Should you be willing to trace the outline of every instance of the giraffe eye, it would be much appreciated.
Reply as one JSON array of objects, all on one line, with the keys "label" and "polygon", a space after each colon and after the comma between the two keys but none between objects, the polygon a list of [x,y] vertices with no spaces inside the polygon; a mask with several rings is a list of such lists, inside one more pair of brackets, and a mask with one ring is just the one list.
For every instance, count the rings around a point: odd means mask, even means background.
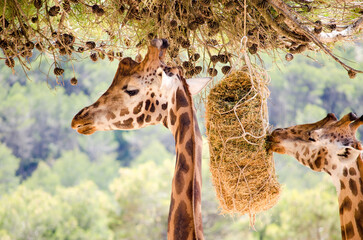
[{"label": "giraffe eye", "polygon": [[130,96],[136,96],[134,95],[138,94],[139,90],[135,89],[137,90],[125,90],[126,93]]}]

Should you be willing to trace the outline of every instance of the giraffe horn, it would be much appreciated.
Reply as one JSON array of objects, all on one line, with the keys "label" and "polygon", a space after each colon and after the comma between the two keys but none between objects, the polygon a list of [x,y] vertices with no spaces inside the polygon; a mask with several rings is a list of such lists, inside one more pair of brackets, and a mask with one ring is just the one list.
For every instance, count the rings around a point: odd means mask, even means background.
[{"label": "giraffe horn", "polygon": [[327,124],[329,124],[333,122],[336,122],[337,120],[336,115],[335,117],[334,113],[328,113],[326,117],[323,119],[317,122],[312,124],[312,128],[320,128],[326,125]]},{"label": "giraffe horn", "polygon": [[357,119],[349,125],[352,131],[354,132],[358,131],[357,130],[360,126],[361,125],[363,124],[363,114],[361,117]]},{"label": "giraffe horn", "polygon": [[347,114],[341,118],[338,122],[336,122],[335,126],[338,127],[348,126],[351,122],[355,121],[357,118],[356,114],[352,112],[348,113],[350,114]]},{"label": "giraffe horn", "polygon": [[165,39],[154,39],[150,41],[150,46],[148,47],[148,51],[144,59],[140,64],[142,68],[147,67],[155,61],[159,62],[159,61],[164,59],[165,55],[166,49],[169,45],[168,41]]}]

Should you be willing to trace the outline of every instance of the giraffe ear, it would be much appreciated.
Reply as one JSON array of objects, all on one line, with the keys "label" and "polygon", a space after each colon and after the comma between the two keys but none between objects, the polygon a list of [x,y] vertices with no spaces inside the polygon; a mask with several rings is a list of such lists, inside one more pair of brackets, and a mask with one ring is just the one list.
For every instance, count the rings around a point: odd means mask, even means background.
[{"label": "giraffe ear", "polygon": [[197,94],[210,82],[212,78],[208,77],[203,77],[205,78],[194,78],[188,79],[186,80],[188,87],[189,85],[189,90],[192,95],[196,95]]},{"label": "giraffe ear", "polygon": [[157,77],[158,75],[161,79],[161,88],[164,89],[168,90],[172,88],[174,79],[172,78],[174,77],[169,77],[164,71],[163,69],[159,67],[157,70]]}]

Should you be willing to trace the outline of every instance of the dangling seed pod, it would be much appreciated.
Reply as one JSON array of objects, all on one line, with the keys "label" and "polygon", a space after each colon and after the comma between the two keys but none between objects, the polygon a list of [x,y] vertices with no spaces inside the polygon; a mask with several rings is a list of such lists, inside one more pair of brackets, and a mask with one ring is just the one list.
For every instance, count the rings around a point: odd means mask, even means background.
[{"label": "dangling seed pod", "polygon": [[31,18],[32,23],[36,23],[38,21],[38,17],[36,16],[35,16]]},{"label": "dangling seed pod", "polygon": [[95,15],[98,9],[99,9],[99,5],[96,4],[92,6],[92,11]]},{"label": "dangling seed pod", "polygon": [[67,54],[67,50],[66,49],[62,47],[62,48],[59,49],[60,56],[61,55],[63,56]]},{"label": "dangling seed pod", "polygon": [[77,52],[82,53],[84,52],[84,48],[83,47],[79,47],[77,50]]},{"label": "dangling seed pod", "polygon": [[286,61],[292,61],[294,57],[293,54],[289,53],[288,52],[285,56]]},{"label": "dangling seed pod", "polygon": [[1,47],[4,51],[8,46],[8,44],[6,40],[0,40],[0,49]]},{"label": "dangling seed pod", "polygon": [[69,11],[70,13],[71,7],[70,2],[68,0],[64,0],[63,4],[62,5],[64,11],[68,13]]},{"label": "dangling seed pod", "polygon": [[184,61],[183,64],[182,63],[184,69],[189,70],[193,68],[193,64],[192,63],[188,61]]},{"label": "dangling seed pod", "polygon": [[194,76],[195,74],[194,69],[190,69],[192,70],[187,71],[185,75],[186,75],[187,78],[190,78]]},{"label": "dangling seed pod", "polygon": [[170,48],[169,54],[171,58],[176,58],[178,56],[179,52],[179,48],[172,48],[171,50]]},{"label": "dangling seed pod", "polygon": [[331,30],[335,30],[336,28],[336,24],[329,24],[327,27]]},{"label": "dangling seed pod", "polygon": [[356,77],[356,72],[352,70],[348,70],[348,74],[349,78],[353,79],[354,78]]},{"label": "dangling seed pod", "polygon": [[98,57],[96,53],[92,53],[90,56],[91,60],[95,62],[98,60]]},{"label": "dangling seed pod", "polygon": [[258,49],[257,48],[257,44],[252,44],[251,47],[248,48],[250,54],[256,54]]},{"label": "dangling seed pod", "polygon": [[147,36],[147,37],[149,40],[153,40],[155,37],[154,33],[149,33]]},{"label": "dangling seed pod", "polygon": [[229,57],[227,55],[223,54],[219,54],[218,57],[219,62],[223,63],[225,63],[223,64],[228,63],[229,59]]},{"label": "dangling seed pod", "polygon": [[200,54],[198,53],[196,53],[192,55],[190,59],[191,61],[195,61],[199,60],[200,56]]},{"label": "dangling seed pod", "polygon": [[55,31],[53,32],[52,32],[51,36],[54,38],[56,38],[58,35],[56,31]]},{"label": "dangling seed pod", "polygon": [[43,51],[43,48],[42,43],[38,42],[40,43],[36,43],[35,46],[35,48],[39,51]]},{"label": "dangling seed pod", "polygon": [[202,17],[204,16],[200,16],[200,15],[196,17],[194,21],[198,24],[201,25],[203,25],[205,22],[204,18]]},{"label": "dangling seed pod", "polygon": [[35,47],[34,43],[29,41],[30,42],[26,42],[25,45],[25,47],[30,50],[34,49],[34,45]]},{"label": "dangling seed pod", "polygon": [[222,73],[225,75],[229,73],[231,69],[231,67],[229,66],[223,66],[221,69]]},{"label": "dangling seed pod", "polygon": [[299,46],[295,48],[291,48],[289,51],[291,52],[289,53],[295,54],[300,53],[306,50],[307,49],[307,45],[303,44],[299,45]]},{"label": "dangling seed pod", "polygon": [[224,5],[224,9],[227,11],[231,11],[236,8],[235,7],[234,1],[230,1],[228,2]]},{"label": "dangling seed pod", "polygon": [[98,8],[96,11],[96,15],[100,17],[104,15],[105,12],[103,8]]},{"label": "dangling seed pod", "polygon": [[202,71],[202,67],[200,66],[196,66],[194,69],[194,73],[197,74],[198,74]]},{"label": "dangling seed pod", "polygon": [[143,58],[141,54],[139,54],[135,57],[135,61],[139,63],[141,62]]},{"label": "dangling seed pod", "polygon": [[314,33],[319,34],[322,32],[322,22],[319,20],[318,20],[315,22]]},{"label": "dangling seed pod", "polygon": [[87,41],[86,44],[86,46],[90,49],[94,49],[96,46],[95,42],[91,41]]},{"label": "dangling seed pod", "polygon": [[58,6],[54,6],[50,8],[48,12],[50,17],[51,15],[52,17],[57,15],[60,11],[60,7]]},{"label": "dangling seed pod", "polygon": [[219,60],[217,55],[212,55],[210,59],[212,63],[216,64]]},{"label": "dangling seed pod", "polygon": [[206,39],[206,44],[209,45],[214,46],[218,45],[218,41],[214,39],[208,39],[207,41]]},{"label": "dangling seed pod", "polygon": [[124,42],[126,47],[130,47],[131,43],[132,42],[128,39],[125,39]]},{"label": "dangling seed pod", "polygon": [[113,61],[114,59],[114,51],[109,50],[107,54],[109,61]]},{"label": "dangling seed pod", "polygon": [[212,77],[216,76],[218,73],[218,71],[214,68],[209,68],[208,70],[208,74]]},{"label": "dangling seed pod", "polygon": [[189,40],[186,40],[182,42],[181,46],[184,48],[189,48],[191,45]]},{"label": "dangling seed pod", "polygon": [[176,20],[171,20],[170,23],[169,23],[172,28],[176,28],[178,25]]},{"label": "dangling seed pod", "polygon": [[192,22],[188,24],[188,28],[193,31],[195,31],[198,27],[198,23],[195,21]]},{"label": "dangling seed pod", "polygon": [[10,68],[13,68],[15,66],[15,62],[13,58],[8,58],[5,60],[5,64]]},{"label": "dangling seed pod", "polygon": [[121,15],[122,14],[125,12],[125,7],[122,5],[121,5],[118,11]]},{"label": "dangling seed pod", "polygon": [[123,53],[121,52],[117,52],[116,55],[117,57],[122,58],[123,57]]},{"label": "dangling seed pod", "polygon": [[62,34],[61,36],[61,40],[64,45],[69,46],[73,44],[75,40],[74,36],[70,34]]},{"label": "dangling seed pod", "polygon": [[78,81],[75,77],[74,77],[70,79],[70,84],[74,86],[77,85]]},{"label": "dangling seed pod", "polygon": [[207,25],[208,25],[208,27],[212,30],[218,30],[219,28],[219,23],[215,21],[209,21]]},{"label": "dangling seed pod", "polygon": [[42,0],[34,0],[33,5],[34,3],[35,8],[40,9],[42,6],[43,5]]},{"label": "dangling seed pod", "polygon": [[64,69],[56,67],[54,70],[54,74],[57,76],[62,75],[64,73]]}]

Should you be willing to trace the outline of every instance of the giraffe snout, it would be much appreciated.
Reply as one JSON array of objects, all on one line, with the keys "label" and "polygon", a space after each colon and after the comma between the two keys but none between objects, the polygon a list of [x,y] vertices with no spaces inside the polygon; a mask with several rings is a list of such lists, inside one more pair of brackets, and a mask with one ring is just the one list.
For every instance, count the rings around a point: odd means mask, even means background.
[{"label": "giraffe snout", "polygon": [[96,129],[93,125],[94,122],[90,116],[88,107],[87,107],[83,109],[78,113],[76,114],[72,120],[71,125],[72,128],[77,130],[79,133],[88,135],[93,133],[97,130]]}]

